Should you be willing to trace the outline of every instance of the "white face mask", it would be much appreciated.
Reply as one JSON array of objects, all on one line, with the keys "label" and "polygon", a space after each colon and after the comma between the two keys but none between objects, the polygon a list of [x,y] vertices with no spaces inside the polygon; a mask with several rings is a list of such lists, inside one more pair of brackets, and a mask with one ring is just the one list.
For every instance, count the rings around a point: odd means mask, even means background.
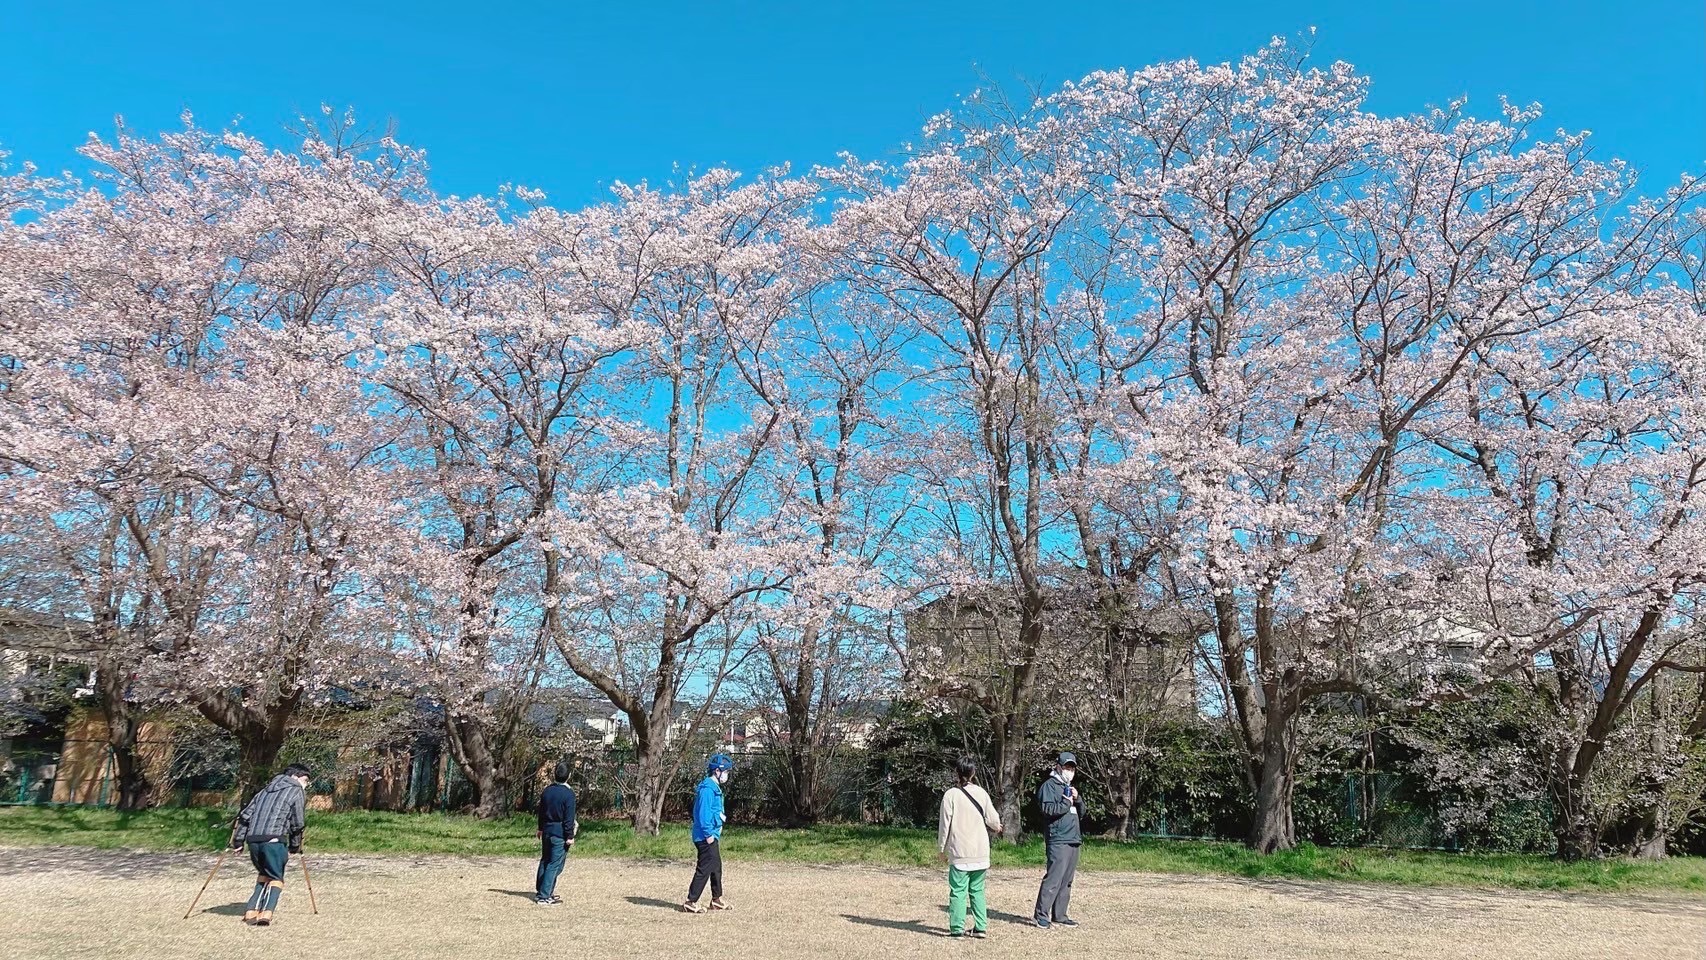
[{"label": "white face mask", "polygon": [[722,784],[726,784],[728,777],[728,771],[718,771],[714,773],[714,777],[717,783]]},{"label": "white face mask", "polygon": [[1071,769],[1062,769],[1059,774],[1061,780],[1064,783],[1070,784],[1073,780],[1075,776],[1075,770]]}]

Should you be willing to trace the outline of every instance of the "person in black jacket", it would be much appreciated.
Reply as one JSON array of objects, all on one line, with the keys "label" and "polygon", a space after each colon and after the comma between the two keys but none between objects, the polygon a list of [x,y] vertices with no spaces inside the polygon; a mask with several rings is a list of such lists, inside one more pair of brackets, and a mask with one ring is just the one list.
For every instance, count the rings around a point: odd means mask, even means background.
[{"label": "person in black jacket", "polygon": [[1078,923],[1069,916],[1070,897],[1082,840],[1081,823],[1083,808],[1081,796],[1072,785],[1076,770],[1075,756],[1068,752],[1061,752],[1050,775],[1039,788],[1038,799],[1047,824],[1045,849],[1047,866],[1035,906],[1034,920],[1037,927],[1046,929],[1053,925],[1075,927]]},{"label": "person in black jacket", "polygon": [[541,857],[536,873],[536,903],[547,906],[560,904],[562,900],[554,894],[555,886],[565,864],[567,849],[574,845],[579,826],[576,816],[576,798],[572,789],[566,785],[571,771],[568,762],[558,762],[553,771],[553,783],[543,791],[538,806],[538,835],[541,840]]},{"label": "person in black jacket", "polygon": [[240,813],[231,835],[230,846],[235,850],[247,844],[251,861],[257,869],[256,884],[243,915],[243,922],[257,926],[269,926],[281,895],[288,855],[301,853],[305,826],[305,798],[310,779],[308,768],[300,764],[291,764],[250,800]]}]

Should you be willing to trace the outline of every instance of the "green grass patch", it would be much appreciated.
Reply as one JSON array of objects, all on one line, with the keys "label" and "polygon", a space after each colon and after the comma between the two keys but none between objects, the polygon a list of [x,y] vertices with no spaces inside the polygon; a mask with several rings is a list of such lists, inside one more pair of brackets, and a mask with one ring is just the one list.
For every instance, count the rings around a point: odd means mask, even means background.
[{"label": "green grass patch", "polygon": [[[1091,840],[1086,844],[1081,865],[1087,870],[1373,883],[1413,886],[1706,893],[1706,859],[1681,857],[1655,862],[1622,860],[1564,863],[1538,856],[1320,848],[1310,845],[1264,858],[1235,843],[1155,840],[1116,841]],[[531,818],[521,817],[489,821],[454,815],[347,811],[310,814],[308,844],[311,850],[377,854],[428,854],[532,857],[538,853]],[[228,836],[229,812],[209,809],[169,809],[130,814],[87,807],[0,807],[0,844],[168,850],[216,850]],[[935,867],[935,833],[927,830],[841,825],[796,830],[734,826],[729,829],[724,855],[728,860],[913,867]],[[686,825],[667,824],[658,836],[636,836],[624,822],[586,822],[574,855],[634,859],[690,859],[692,848]],[[998,844],[992,857],[997,868],[1040,868],[1045,858],[1040,838],[1018,845]]]}]

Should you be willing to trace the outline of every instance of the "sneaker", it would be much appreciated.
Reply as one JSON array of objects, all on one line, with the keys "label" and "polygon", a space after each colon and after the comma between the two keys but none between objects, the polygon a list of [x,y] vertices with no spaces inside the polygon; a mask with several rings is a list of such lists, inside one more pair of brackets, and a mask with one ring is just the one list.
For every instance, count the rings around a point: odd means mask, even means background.
[{"label": "sneaker", "polygon": [[710,904],[710,909],[720,911],[732,910],[732,906],[719,898],[720,899],[713,899]]},{"label": "sneaker", "polygon": [[681,907],[681,911],[693,914],[701,914],[705,912],[705,908],[701,906],[695,901],[685,901]]},{"label": "sneaker", "polygon": [[962,939],[966,936],[963,931],[949,931],[947,935],[953,939]]},{"label": "sneaker", "polygon": [[987,939],[987,931],[983,929],[975,929],[970,932],[970,936],[976,939]]},{"label": "sneaker", "polygon": [[542,906],[554,906],[562,902],[554,897],[539,898],[535,897],[534,904]]},{"label": "sneaker", "polygon": [[560,896],[552,895],[549,899],[550,905],[561,905],[564,901]]},{"label": "sneaker", "polygon": [[1066,919],[1058,919],[1053,922],[1054,924],[1065,927],[1075,927],[1079,925],[1078,921],[1068,918]]},{"label": "sneaker", "polygon": [[1035,926],[1040,929],[1049,929],[1051,925],[1049,921],[1040,919],[1034,921]]}]

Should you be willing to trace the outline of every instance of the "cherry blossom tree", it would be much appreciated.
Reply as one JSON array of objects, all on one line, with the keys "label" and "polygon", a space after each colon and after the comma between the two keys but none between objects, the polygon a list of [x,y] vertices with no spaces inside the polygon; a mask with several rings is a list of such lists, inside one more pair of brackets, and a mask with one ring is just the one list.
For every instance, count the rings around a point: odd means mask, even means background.
[{"label": "cherry blossom tree", "polygon": [[[777,441],[784,411],[757,403],[736,362],[770,337],[806,291],[797,273],[798,246],[787,243],[814,188],[806,183],[773,177],[738,186],[732,173],[712,170],[677,192],[619,187],[616,201],[578,214],[563,224],[562,266],[577,278],[588,308],[607,326],[642,330],[601,383],[607,403],[597,423],[604,440],[595,452],[597,480],[563,492],[546,523],[542,548],[549,632],[572,671],[596,689],[627,717],[635,740],[637,769],[633,821],[637,832],[656,833],[667,785],[731,668],[740,662],[757,602],[799,567],[802,545],[757,468]],[[704,693],[701,707],[687,717],[678,716],[679,701],[690,682]]]},{"label": "cherry blossom tree", "polygon": [[389,442],[360,381],[343,361],[352,351],[340,319],[362,297],[365,257],[354,229],[365,208],[407,178],[400,153],[363,161],[319,140],[294,155],[276,153],[241,135],[213,136],[192,127],[149,143],[122,132],[114,145],[93,141],[85,152],[103,171],[103,184],[20,228],[35,267],[17,280],[29,289],[23,308],[9,315],[3,352],[9,359],[4,458],[21,497],[76,493],[80,502],[99,502],[128,537],[167,643],[143,677],[231,732],[241,745],[243,783],[252,789],[269,769],[298,706],[364,674],[365,607],[354,601],[354,543],[392,519],[381,467]]},{"label": "cherry blossom tree", "polygon": [[446,744],[474,788],[476,808],[483,817],[507,811],[513,790],[508,760],[534,692],[548,673],[540,552],[541,523],[574,482],[583,449],[595,435],[600,398],[593,393],[604,363],[634,335],[620,324],[608,325],[588,308],[563,254],[563,218],[544,208],[506,221],[500,208],[485,201],[431,201],[401,206],[380,224],[376,242],[386,252],[387,299],[369,321],[376,357],[373,375],[392,399],[387,412],[405,425],[403,471],[419,517],[392,594],[400,628],[423,667],[426,688],[445,710]]},{"label": "cherry blossom tree", "polygon": [[816,823],[830,803],[830,767],[845,745],[847,713],[886,693],[897,679],[891,663],[898,592],[890,562],[900,543],[911,501],[895,473],[892,452],[901,443],[894,414],[906,381],[901,358],[912,336],[903,324],[834,278],[834,259],[818,264],[826,281],[779,332],[774,345],[764,344],[737,359],[743,378],[763,405],[781,413],[778,444],[760,467],[795,527],[795,536],[809,545],[784,587],[770,596],[753,629],[761,664],[751,685],[754,702],[776,708],[767,735],[782,759],[777,787],[789,821],[802,824]]},{"label": "cherry blossom tree", "polygon": [[[1239,64],[1205,69],[1185,64],[1093,77],[1062,95],[1116,129],[1096,156],[1119,224],[1144,224],[1122,240],[1137,276],[1155,295],[1142,324],[1161,341],[1138,384],[1107,396],[1132,455],[1110,470],[1131,487],[1161,486],[1176,499],[1173,567],[1209,604],[1214,642],[1207,666],[1222,685],[1228,716],[1246,750],[1255,810],[1250,845],[1268,852],[1294,843],[1290,807],[1297,711],[1318,697],[1369,690],[1429,646],[1418,625],[1440,599],[1422,586],[1442,544],[1464,547],[1466,530],[1417,507],[1438,479],[1423,440],[1460,422],[1453,396],[1479,354],[1498,349],[1614,300],[1621,276],[1644,269],[1639,252],[1653,227],[1643,210],[1623,213],[1628,188],[1620,168],[1590,161],[1582,137],[1527,142],[1535,113],[1510,109],[1505,123],[1473,121],[1453,109],[1386,121],[1359,112],[1364,82],[1343,64],[1316,70],[1278,43]],[[1564,610],[1520,633],[1492,629],[1478,653],[1484,673],[1511,669],[1585,626],[1587,610]]]},{"label": "cherry blossom tree", "polygon": [[[1550,714],[1550,791],[1560,855],[1571,859],[1598,855],[1605,834],[1631,811],[1604,782],[1617,771],[1601,768],[1620,742],[1629,760],[1664,741],[1676,746],[1700,735],[1692,709],[1652,710],[1677,698],[1676,680],[1700,670],[1695,616],[1703,584],[1700,484],[1706,481],[1706,460],[1701,460],[1699,309],[1664,276],[1658,256],[1674,243],[1674,208],[1691,200],[1692,185],[1657,203],[1639,205],[1620,237],[1644,253],[1617,262],[1613,291],[1522,343],[1479,353],[1463,385],[1465,429],[1437,438],[1438,449],[1462,466],[1450,509],[1473,514],[1476,552],[1459,560],[1481,588],[1479,605],[1459,612],[1465,619],[1511,635],[1533,635],[1555,621],[1581,622],[1581,629],[1561,635],[1525,672]],[[1641,719],[1645,707],[1654,720],[1676,719],[1669,732],[1651,737],[1627,729]],[[1649,777],[1665,762],[1655,758]]]},{"label": "cherry blossom tree", "polygon": [[1046,380],[1046,359],[1058,332],[1046,305],[1051,277],[1046,258],[1087,187],[1074,152],[1079,144],[1052,125],[997,103],[971,105],[966,116],[942,115],[926,130],[928,141],[896,169],[852,160],[820,174],[845,199],[833,218],[839,251],[855,281],[921,332],[928,353],[918,362],[932,373],[914,408],[915,476],[934,490],[935,535],[981,573],[961,572],[959,592],[979,594],[1012,617],[1011,639],[1003,638],[1001,682],[973,687],[952,681],[957,698],[974,700],[990,719],[996,752],[993,788],[1008,837],[1018,837],[1025,779],[1030,771],[1029,720],[1037,688],[1048,589],[1044,535],[1056,511],[1046,479],[1051,434],[1060,416],[1059,395]]}]

